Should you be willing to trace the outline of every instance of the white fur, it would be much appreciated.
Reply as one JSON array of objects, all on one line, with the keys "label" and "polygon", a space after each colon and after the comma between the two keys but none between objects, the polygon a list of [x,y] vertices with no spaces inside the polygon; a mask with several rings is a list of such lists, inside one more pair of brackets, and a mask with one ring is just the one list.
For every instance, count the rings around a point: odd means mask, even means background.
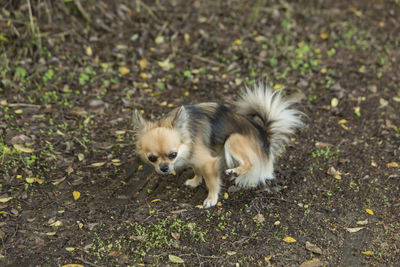
[{"label": "white fur", "polygon": [[297,128],[300,128],[303,124],[300,119],[299,116],[301,112],[295,109],[290,108],[295,102],[294,100],[284,99],[282,98],[281,91],[276,91],[268,87],[261,83],[260,83],[252,88],[247,88],[245,93],[235,104],[238,113],[244,115],[249,115],[256,114],[263,118],[266,122],[270,122],[267,131],[269,135],[272,153],[276,155],[282,150],[285,144],[289,142],[289,136],[293,134]]}]

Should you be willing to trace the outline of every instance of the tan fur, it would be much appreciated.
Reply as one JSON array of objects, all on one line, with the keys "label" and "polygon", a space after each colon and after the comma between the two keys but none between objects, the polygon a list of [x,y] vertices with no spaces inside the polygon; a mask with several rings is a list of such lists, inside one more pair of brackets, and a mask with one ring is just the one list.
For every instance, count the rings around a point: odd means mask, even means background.
[{"label": "tan fur", "polygon": [[241,175],[245,173],[250,170],[253,166],[250,159],[255,158],[257,152],[256,146],[253,139],[239,134],[232,134],[227,140],[225,145],[230,151],[234,158],[239,162],[239,166],[230,170],[230,171],[227,170],[228,173],[231,172],[236,175]]}]

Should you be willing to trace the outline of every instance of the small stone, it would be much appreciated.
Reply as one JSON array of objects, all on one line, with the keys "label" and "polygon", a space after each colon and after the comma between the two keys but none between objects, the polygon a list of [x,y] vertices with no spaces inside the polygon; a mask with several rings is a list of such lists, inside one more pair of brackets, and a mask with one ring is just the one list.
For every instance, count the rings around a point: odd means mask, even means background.
[{"label": "small stone", "polygon": [[92,99],[94,100],[90,100],[89,103],[89,107],[94,108],[98,108],[104,106],[105,103],[103,103],[105,102],[99,99]]}]

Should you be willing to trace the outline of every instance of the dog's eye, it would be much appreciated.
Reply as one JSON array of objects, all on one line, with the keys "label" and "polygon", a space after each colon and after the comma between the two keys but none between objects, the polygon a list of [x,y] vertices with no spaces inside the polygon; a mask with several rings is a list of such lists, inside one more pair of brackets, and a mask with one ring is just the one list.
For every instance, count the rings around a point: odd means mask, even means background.
[{"label": "dog's eye", "polygon": [[157,160],[157,156],[153,155],[150,155],[148,158],[150,162],[156,162]]},{"label": "dog's eye", "polygon": [[172,152],[168,154],[168,158],[172,160],[172,159],[176,158],[177,154],[177,152]]}]

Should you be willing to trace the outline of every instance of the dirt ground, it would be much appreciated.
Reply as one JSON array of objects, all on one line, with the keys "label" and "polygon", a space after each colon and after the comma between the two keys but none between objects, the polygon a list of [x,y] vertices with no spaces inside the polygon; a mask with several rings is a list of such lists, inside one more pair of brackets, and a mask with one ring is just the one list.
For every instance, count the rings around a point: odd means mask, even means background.
[{"label": "dirt ground", "polygon": [[[167,265],[216,266],[397,266],[400,258],[400,1],[346,1],[342,0],[290,1],[257,0],[197,1],[176,0],[170,1],[118,0],[114,1],[76,0],[55,1],[45,0],[2,0],[0,8],[0,266],[60,266],[71,264],[86,266],[163,266]],[[294,136],[276,165],[277,180],[267,188],[239,190],[226,178],[218,206],[206,210],[200,207],[207,194],[204,184],[197,189],[186,188],[182,183],[194,173],[189,170],[162,178],[135,156],[132,114],[134,109],[140,110],[146,118],[155,119],[178,105],[204,101],[231,102],[245,87],[259,80],[266,81],[272,87],[302,97],[298,108],[304,112],[305,127]]]}]

